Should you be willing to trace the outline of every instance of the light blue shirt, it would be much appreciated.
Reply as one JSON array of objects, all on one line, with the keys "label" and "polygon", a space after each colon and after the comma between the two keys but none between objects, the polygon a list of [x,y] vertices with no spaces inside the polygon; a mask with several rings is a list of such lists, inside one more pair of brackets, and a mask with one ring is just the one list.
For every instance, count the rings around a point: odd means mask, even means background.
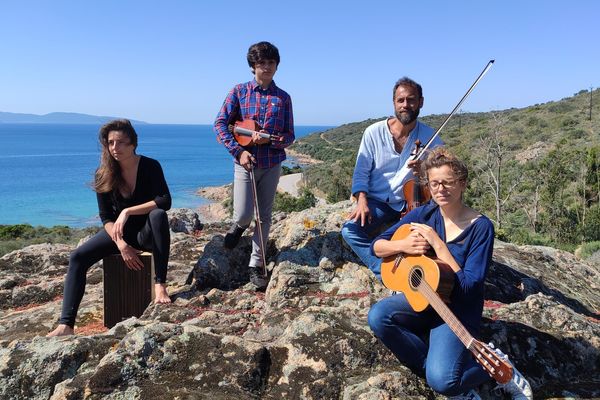
[{"label": "light blue shirt", "polygon": [[[404,208],[405,201],[402,189],[405,182],[413,178],[412,170],[407,165],[416,140],[419,139],[423,146],[433,135],[435,130],[417,120],[415,127],[410,133],[402,152],[398,153],[395,148],[393,138],[386,120],[371,124],[365,131],[361,141],[353,176],[352,193],[365,192],[368,198],[372,198],[386,203],[395,210],[400,211]],[[431,144],[429,149],[444,145],[439,136]]]}]

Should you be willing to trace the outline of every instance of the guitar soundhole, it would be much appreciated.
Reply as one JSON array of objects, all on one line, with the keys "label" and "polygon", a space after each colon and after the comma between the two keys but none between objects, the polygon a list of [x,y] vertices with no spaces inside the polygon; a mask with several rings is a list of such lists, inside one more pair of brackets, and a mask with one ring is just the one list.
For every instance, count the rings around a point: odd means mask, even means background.
[{"label": "guitar soundhole", "polygon": [[416,290],[419,286],[420,285],[423,278],[423,272],[422,267],[418,266],[414,268],[413,269],[410,273],[409,279],[411,288]]}]

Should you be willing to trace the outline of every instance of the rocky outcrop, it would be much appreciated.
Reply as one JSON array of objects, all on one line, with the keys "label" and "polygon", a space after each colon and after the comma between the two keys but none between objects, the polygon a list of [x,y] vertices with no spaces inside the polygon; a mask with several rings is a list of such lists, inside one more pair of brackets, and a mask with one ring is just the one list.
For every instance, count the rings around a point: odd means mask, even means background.
[{"label": "rocky outcrop", "polygon": [[[87,290],[78,317],[75,337],[49,339],[42,336],[53,326],[60,311],[62,281],[68,262],[69,246],[47,245],[31,246],[0,258],[0,398],[21,399],[151,399],[363,399],[444,398],[431,391],[424,382],[398,363],[370,332],[365,319],[370,305],[389,294],[344,244],[339,233],[350,205],[346,202],[275,217],[267,252],[270,281],[265,293],[255,292],[248,282],[247,264],[249,257],[251,228],[233,251],[222,248],[226,223],[207,223],[193,234],[173,233],[168,279],[174,304],[149,306],[142,317],[129,319],[108,330],[102,327],[100,266],[89,269]],[[497,242],[494,251],[494,262],[488,275],[482,337],[503,349],[532,384],[536,398],[600,397],[599,265],[581,261],[569,253],[544,247],[520,246]],[[484,399],[495,398],[490,386],[481,389]]]},{"label": "rocky outcrop", "polygon": [[189,209],[185,209],[180,208],[176,209],[170,209],[168,212],[168,217],[170,229],[174,232],[180,232],[184,233],[191,234],[202,229],[202,224],[197,213]]}]

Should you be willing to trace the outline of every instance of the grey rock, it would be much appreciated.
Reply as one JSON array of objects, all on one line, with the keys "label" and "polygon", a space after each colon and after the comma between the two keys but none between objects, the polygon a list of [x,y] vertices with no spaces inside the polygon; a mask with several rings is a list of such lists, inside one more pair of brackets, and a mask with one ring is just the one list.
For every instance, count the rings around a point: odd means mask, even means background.
[{"label": "grey rock", "polygon": [[202,224],[197,213],[189,209],[175,208],[176,209],[171,209],[167,212],[170,227],[173,232],[180,232],[189,234],[193,233],[202,229]]},{"label": "grey rock", "polygon": [[3,273],[12,272],[24,272],[28,274],[34,274],[50,270],[54,272],[56,266],[62,266],[66,268],[68,264],[68,259],[73,247],[68,245],[60,244],[39,244],[28,246],[22,249],[11,252],[0,257],[0,269]]},{"label": "grey rock", "polygon": [[[108,331],[102,328],[102,288],[99,267],[88,272],[88,287],[78,315],[75,338],[48,339],[38,337],[52,328],[60,311],[60,290],[71,248],[46,245],[10,253],[0,261],[0,311],[0,392],[0,398],[69,399],[283,399],[443,399],[393,357],[370,332],[365,318],[371,304],[390,294],[346,247],[339,233],[351,207],[347,201],[294,213],[276,213],[267,251],[270,281],[265,293],[254,292],[248,284],[247,266],[249,258],[251,229],[245,234],[236,249],[226,250],[222,246],[226,224],[206,224],[196,234],[173,233],[168,278],[173,305],[150,305],[140,318],[129,318]],[[600,290],[600,267],[593,262],[583,261],[566,252],[545,247],[514,245],[497,241],[486,285],[486,298],[481,338],[500,347],[531,382],[536,398],[600,397]],[[496,398],[487,385],[479,390],[485,400]],[[188,273],[195,279],[194,285],[185,283]]]}]

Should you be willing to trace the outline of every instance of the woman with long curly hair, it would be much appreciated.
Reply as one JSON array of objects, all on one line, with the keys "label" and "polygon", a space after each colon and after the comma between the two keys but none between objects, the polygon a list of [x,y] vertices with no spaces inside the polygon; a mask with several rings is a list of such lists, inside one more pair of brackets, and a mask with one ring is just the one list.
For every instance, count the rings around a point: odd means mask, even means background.
[{"label": "woman with long curly hair", "polygon": [[104,229],[80,246],[71,254],[64,289],[63,305],[58,327],[46,336],[73,335],[76,315],[85,290],[86,273],[92,265],[108,255],[120,253],[127,267],[133,270],[140,270],[144,266],[139,257],[140,249],[152,251],[155,265],[155,303],[171,303],[166,288],[166,277],[169,254],[170,236],[166,211],[171,207],[171,196],[159,161],[136,154],[137,143],[137,134],[129,120],[113,120],[100,128],[99,139],[102,150],[100,165],[96,172],[93,187],[97,195],[99,213]]}]

